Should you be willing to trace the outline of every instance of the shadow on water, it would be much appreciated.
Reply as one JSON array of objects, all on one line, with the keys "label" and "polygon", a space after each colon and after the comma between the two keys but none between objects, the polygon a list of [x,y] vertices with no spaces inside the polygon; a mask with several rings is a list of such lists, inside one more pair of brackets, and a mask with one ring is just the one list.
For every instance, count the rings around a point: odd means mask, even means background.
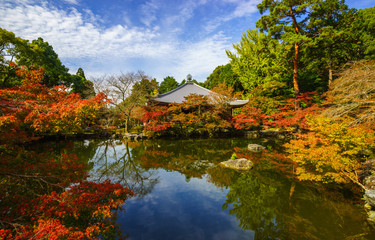
[{"label": "shadow on water", "polygon": [[[140,142],[130,142],[114,140],[93,140],[60,142],[49,146],[56,151],[66,151],[76,153],[80,160],[90,162],[90,180],[102,181],[108,178],[130,188],[137,193],[137,198],[129,199],[125,206],[126,212],[119,213],[118,222],[123,231],[129,234],[129,239],[341,239],[375,239],[375,230],[366,220],[366,215],[362,207],[360,197],[350,190],[341,190],[297,182],[294,180],[293,171],[294,165],[281,153],[280,143],[270,140],[255,141],[247,139],[198,139],[194,140],[151,140]],[[245,157],[252,160],[255,166],[252,170],[243,173],[218,166],[219,162],[229,159],[234,152],[239,157]],[[246,148],[249,143],[259,143],[268,149],[260,153],[251,153]],[[345,191],[351,193],[343,196]]]}]

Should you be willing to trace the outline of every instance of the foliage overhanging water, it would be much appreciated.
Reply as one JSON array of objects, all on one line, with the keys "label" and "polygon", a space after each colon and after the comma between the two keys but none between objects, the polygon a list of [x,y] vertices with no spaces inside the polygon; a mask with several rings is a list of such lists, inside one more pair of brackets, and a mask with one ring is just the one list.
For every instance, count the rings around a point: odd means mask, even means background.
[{"label": "foliage overhanging water", "polygon": [[[137,193],[137,197],[128,200],[124,207],[127,211],[119,212],[117,221],[124,234],[128,234],[130,239],[341,239],[375,239],[375,230],[366,220],[366,215],[358,197],[353,196],[350,191],[339,191],[295,182],[291,177],[292,166],[283,158],[283,154],[278,152],[278,144],[267,139],[262,142],[246,139],[198,139],[193,140],[157,140],[138,142],[124,142],[116,140],[92,140],[60,142],[54,146],[57,151],[75,152],[81,161],[90,161],[90,180],[102,181],[108,178],[130,188]],[[256,165],[251,171],[241,172],[218,167],[219,162],[229,159],[233,153],[250,158]],[[261,153],[252,153],[246,150],[248,143],[260,143],[268,148]]]}]

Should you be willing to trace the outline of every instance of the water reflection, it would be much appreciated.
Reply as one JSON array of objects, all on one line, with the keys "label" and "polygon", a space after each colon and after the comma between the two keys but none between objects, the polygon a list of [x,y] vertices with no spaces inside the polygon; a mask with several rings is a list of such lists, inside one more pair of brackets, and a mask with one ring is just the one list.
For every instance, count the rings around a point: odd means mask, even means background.
[{"label": "water reflection", "polygon": [[375,239],[374,230],[372,226],[367,224],[365,215],[359,205],[354,205],[354,202],[343,199],[343,196],[338,196],[339,200],[329,198],[314,188],[297,183],[287,178],[282,178],[274,172],[264,171],[259,172],[253,171],[242,174],[230,187],[222,209],[229,209],[229,213],[236,216],[240,227],[245,230],[247,229],[255,231],[254,239],[348,239]]},{"label": "water reflection", "polygon": [[138,197],[142,197],[151,192],[154,187],[158,182],[158,178],[155,171],[150,171],[143,168],[137,159],[137,157],[142,149],[138,143],[125,142],[110,140],[100,142],[97,146],[95,155],[89,161],[93,164],[93,168],[90,172],[90,180],[97,181],[104,181],[105,179],[109,179],[113,182],[119,183],[136,192]]},{"label": "water reflection", "polygon": [[[372,226],[367,223],[359,198],[345,198],[342,191],[295,182],[293,172],[294,166],[282,153],[277,142],[270,141],[256,142],[245,139],[214,139],[201,140],[160,140],[137,142],[125,142],[110,140],[74,141],[59,145],[60,151],[76,152],[80,159],[91,163],[90,175],[92,180],[101,181],[108,178],[132,189],[138,194],[138,198],[128,200],[125,206],[127,212],[119,214],[118,222],[124,232],[129,234],[130,239],[304,239],[375,239],[375,232]],[[222,168],[217,164],[221,161],[229,159],[233,153],[240,157],[251,159],[256,164],[253,170],[246,172],[239,172]],[[268,149],[261,153],[252,153],[246,150],[248,143],[260,143]]]}]

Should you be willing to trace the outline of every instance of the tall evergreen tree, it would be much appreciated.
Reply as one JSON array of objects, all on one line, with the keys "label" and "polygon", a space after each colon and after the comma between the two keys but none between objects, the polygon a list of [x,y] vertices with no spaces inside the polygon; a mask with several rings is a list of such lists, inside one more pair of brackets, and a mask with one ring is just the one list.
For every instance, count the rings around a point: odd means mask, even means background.
[{"label": "tall evergreen tree", "polygon": [[[262,30],[266,31],[277,39],[281,39],[291,50],[292,48],[294,53],[293,62],[293,78],[294,94],[297,99],[300,93],[298,78],[298,68],[300,48],[303,44],[311,40],[310,36],[306,30],[306,24],[308,24],[310,15],[308,11],[321,2],[320,0],[285,0],[281,1],[277,0],[264,0],[259,4],[257,6],[261,15],[268,11],[268,14],[263,16],[257,21],[256,26]],[[300,108],[299,101],[296,101],[296,109]]]},{"label": "tall evergreen tree", "polygon": [[305,61],[316,65],[315,71],[322,72],[322,70],[328,73],[328,85],[332,84],[334,71],[339,69],[344,64],[350,60],[355,53],[352,50],[357,48],[352,46],[356,45],[357,40],[353,38],[350,29],[355,17],[355,9],[349,9],[344,0],[325,0],[320,4],[313,5],[313,10],[310,14],[310,19],[307,25],[307,31],[311,34],[313,40],[308,43],[305,48],[306,52]]}]

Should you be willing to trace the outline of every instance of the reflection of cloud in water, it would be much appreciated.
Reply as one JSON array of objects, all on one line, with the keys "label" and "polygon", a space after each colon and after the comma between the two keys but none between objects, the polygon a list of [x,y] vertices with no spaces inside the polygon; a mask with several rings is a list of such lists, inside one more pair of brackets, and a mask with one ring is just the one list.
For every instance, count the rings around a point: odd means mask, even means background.
[{"label": "reflection of cloud in water", "polygon": [[235,216],[229,215],[227,211],[222,210],[222,204],[225,202],[227,191],[218,188],[204,179],[191,178],[189,182],[185,182],[185,176],[177,172],[167,172],[163,170],[158,170],[158,176],[160,181],[155,186],[152,192],[140,199],[129,199],[125,205],[126,213],[120,213],[118,221],[123,229],[124,233],[129,233],[131,239],[252,239],[254,234],[250,231],[244,231],[238,228],[238,223],[235,218]]},{"label": "reflection of cloud in water", "polygon": [[155,171],[143,169],[137,161],[132,156],[131,148],[126,144],[116,144],[116,142],[112,140],[103,141],[97,149],[94,157],[90,159],[90,163],[93,164],[93,169],[89,172],[90,176],[89,180],[100,182],[109,179],[113,182],[119,183],[137,193],[137,197],[141,197],[152,191],[153,186],[158,182]]}]

